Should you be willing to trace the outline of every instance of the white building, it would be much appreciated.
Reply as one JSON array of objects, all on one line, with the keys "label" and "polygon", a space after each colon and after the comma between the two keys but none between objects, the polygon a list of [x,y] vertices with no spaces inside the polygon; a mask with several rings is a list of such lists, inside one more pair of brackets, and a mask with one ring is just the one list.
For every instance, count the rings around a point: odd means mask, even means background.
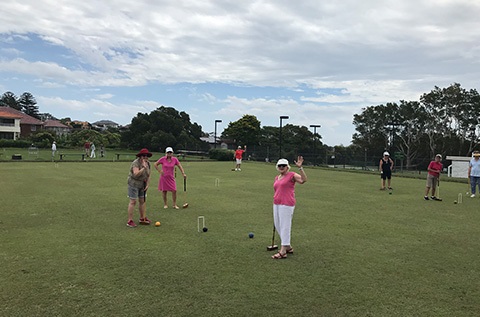
[{"label": "white building", "polygon": [[4,111],[0,108],[0,139],[8,139],[15,140],[19,138],[21,131],[20,126],[21,116],[17,115]]},{"label": "white building", "polygon": [[446,159],[452,161],[452,164],[447,168],[448,174],[449,177],[466,178],[467,178],[468,174],[469,160],[470,162],[471,158],[471,157],[448,156],[447,156]]}]

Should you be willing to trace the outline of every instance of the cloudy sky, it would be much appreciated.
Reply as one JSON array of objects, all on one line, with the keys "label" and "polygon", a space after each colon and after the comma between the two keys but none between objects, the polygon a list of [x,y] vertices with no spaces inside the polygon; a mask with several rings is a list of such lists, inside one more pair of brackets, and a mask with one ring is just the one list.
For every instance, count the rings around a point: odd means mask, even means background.
[{"label": "cloudy sky", "polygon": [[280,114],[291,118],[283,122],[306,126],[320,124],[318,131],[327,145],[348,145],[354,132],[353,115],[364,107],[402,100],[418,100],[422,93],[457,82],[467,89],[479,89],[480,67],[480,0],[353,0],[331,1],[305,0],[204,0],[200,1],[186,0],[102,0],[3,0],[0,9],[0,93],[10,91],[18,96],[26,91],[34,94],[41,112],[48,112],[59,118],[68,117],[92,122],[107,119],[127,125],[138,112],[148,113],[162,105],[184,111],[207,132],[214,131],[214,119],[224,120],[218,127],[218,131],[247,114],[255,115],[263,126],[278,126]]}]

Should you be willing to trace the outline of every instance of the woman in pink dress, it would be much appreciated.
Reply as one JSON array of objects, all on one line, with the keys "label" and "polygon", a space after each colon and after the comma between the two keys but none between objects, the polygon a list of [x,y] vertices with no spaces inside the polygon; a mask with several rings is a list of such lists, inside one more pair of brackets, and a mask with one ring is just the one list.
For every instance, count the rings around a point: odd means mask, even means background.
[{"label": "woman in pink dress", "polygon": [[281,248],[278,253],[272,256],[273,259],[283,259],[287,257],[287,253],[293,253],[293,249],[290,242],[291,236],[291,230],[292,220],[296,202],[294,189],[296,183],[303,184],[308,180],[302,165],[303,161],[304,161],[302,156],[298,156],[297,161],[293,161],[299,170],[299,173],[291,172],[288,160],[284,159],[279,159],[276,165],[279,175],[276,176],[273,185],[274,189],[273,210],[274,224],[276,229],[279,234],[281,242]]},{"label": "woman in pink dress", "polygon": [[[172,192],[172,200],[174,209],[179,209],[176,202],[176,184],[174,170],[177,165],[185,179],[186,175],[183,168],[181,164],[177,158],[173,156],[173,149],[170,147],[166,147],[166,155],[153,164],[154,166],[160,174],[158,190],[162,191],[162,195],[164,203],[164,209],[168,209],[167,198],[167,192],[170,191]],[[162,165],[161,169],[160,170],[159,165]]]}]

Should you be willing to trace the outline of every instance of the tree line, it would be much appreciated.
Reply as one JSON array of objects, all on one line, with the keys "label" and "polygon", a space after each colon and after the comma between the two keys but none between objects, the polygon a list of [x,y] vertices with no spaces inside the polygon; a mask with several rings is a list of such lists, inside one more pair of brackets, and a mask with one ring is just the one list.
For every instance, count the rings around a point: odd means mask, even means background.
[{"label": "tree line", "polygon": [[466,90],[459,83],[455,83],[445,88],[435,87],[432,91],[422,94],[419,101],[408,101],[402,100],[397,103],[390,103],[367,107],[362,109],[362,113],[354,115],[353,123],[357,132],[353,136],[352,146],[370,153],[376,153],[379,157],[382,151],[387,150],[405,162],[406,168],[412,168],[429,160],[439,153],[443,156],[448,155],[469,156],[473,150],[478,149],[480,144],[480,96],[475,89]]},{"label": "tree line", "polygon": [[298,155],[302,155],[311,163],[320,163],[328,149],[321,141],[321,135],[310,131],[307,126],[300,126],[287,124],[281,128],[282,141],[280,145],[280,127],[272,126],[261,126],[261,122],[254,115],[246,115],[234,122],[230,122],[221,135],[222,139],[232,144],[239,146],[248,145],[247,155],[250,155],[249,159],[260,160],[275,160],[281,157],[292,159]]},{"label": "tree line", "polygon": [[[419,101],[407,101],[403,100],[363,108],[361,113],[354,115],[353,122],[356,131],[352,137],[352,144],[348,146],[338,145],[332,147],[322,143],[320,134],[312,132],[308,127],[287,124],[281,128],[282,140],[280,145],[280,127],[272,126],[261,126],[261,122],[253,115],[245,115],[237,121],[230,122],[220,135],[220,139],[231,147],[248,145],[247,157],[256,160],[275,160],[281,157],[292,159],[299,155],[303,155],[309,163],[322,164],[367,166],[376,165],[383,151],[389,151],[394,159],[409,169],[422,168],[437,154],[466,156],[480,147],[480,96],[475,89],[465,90],[457,82],[445,88],[436,87],[431,91],[420,96]],[[208,136],[197,123],[192,123],[188,114],[169,107],[162,106],[149,113],[139,113],[133,118],[129,126],[117,131],[110,131],[107,137],[104,132],[80,132],[69,137],[65,144],[81,146],[86,139],[97,140],[107,146],[117,146],[130,149],[147,147],[153,151],[162,151],[167,145],[178,149],[206,151],[210,148],[209,144],[201,140],[201,136]],[[0,97],[0,105],[11,106],[28,114],[40,114],[34,97],[29,93],[25,93],[18,97],[7,91]]]}]

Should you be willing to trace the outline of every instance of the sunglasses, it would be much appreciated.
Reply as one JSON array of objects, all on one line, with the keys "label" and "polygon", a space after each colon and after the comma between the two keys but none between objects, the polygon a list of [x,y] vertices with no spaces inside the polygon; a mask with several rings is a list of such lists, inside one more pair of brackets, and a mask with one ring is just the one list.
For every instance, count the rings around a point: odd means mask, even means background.
[{"label": "sunglasses", "polygon": [[148,157],[148,155],[144,154],[142,154],[141,157]]},{"label": "sunglasses", "polygon": [[276,165],[280,168],[284,168],[288,166],[284,164],[279,164],[281,165]]}]

